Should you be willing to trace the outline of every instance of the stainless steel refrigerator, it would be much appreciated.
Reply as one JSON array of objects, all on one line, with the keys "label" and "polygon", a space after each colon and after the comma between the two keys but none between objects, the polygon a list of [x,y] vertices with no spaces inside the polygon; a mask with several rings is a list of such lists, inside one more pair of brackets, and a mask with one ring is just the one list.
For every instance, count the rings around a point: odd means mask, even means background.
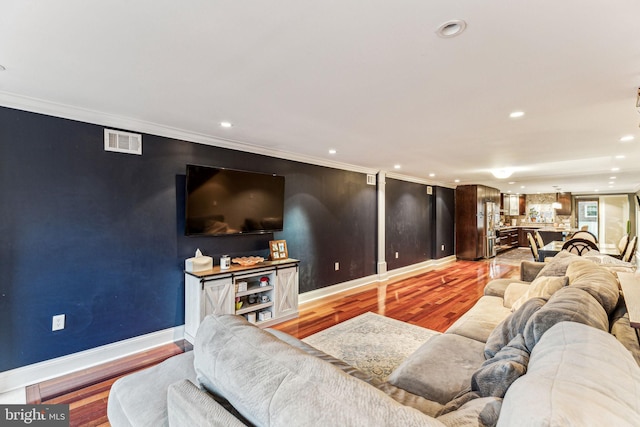
[{"label": "stainless steel refrigerator", "polygon": [[491,258],[496,256],[497,247],[496,246],[496,229],[499,223],[500,219],[499,207],[494,202],[486,202],[484,205],[484,229],[485,235],[483,236],[484,244],[484,258]]}]

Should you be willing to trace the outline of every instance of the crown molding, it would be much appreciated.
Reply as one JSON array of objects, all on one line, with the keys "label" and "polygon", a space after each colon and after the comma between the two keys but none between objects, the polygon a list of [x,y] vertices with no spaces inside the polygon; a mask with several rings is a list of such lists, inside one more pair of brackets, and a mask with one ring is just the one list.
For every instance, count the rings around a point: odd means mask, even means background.
[{"label": "crown molding", "polygon": [[0,91],[0,106],[98,125],[149,134],[201,144],[229,149],[315,165],[367,174],[376,174],[377,170],[356,165],[328,160],[280,150],[269,149],[248,143],[231,139],[221,138],[133,118],[78,107],[25,96],[3,91]]}]

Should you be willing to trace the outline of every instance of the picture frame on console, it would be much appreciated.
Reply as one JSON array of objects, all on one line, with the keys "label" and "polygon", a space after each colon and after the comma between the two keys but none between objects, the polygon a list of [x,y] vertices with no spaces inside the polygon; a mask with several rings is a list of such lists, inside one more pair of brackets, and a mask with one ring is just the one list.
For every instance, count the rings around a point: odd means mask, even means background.
[{"label": "picture frame on console", "polygon": [[270,252],[270,258],[274,261],[279,260],[288,259],[288,252],[286,242],[286,240],[275,240],[269,242]]}]

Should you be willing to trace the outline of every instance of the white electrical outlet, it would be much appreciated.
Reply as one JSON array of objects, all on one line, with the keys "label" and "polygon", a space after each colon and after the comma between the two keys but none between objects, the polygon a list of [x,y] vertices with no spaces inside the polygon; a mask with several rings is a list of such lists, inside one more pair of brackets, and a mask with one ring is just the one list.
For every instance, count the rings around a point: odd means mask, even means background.
[{"label": "white electrical outlet", "polygon": [[398,259],[399,257],[399,253],[397,252],[395,252],[395,258]]},{"label": "white electrical outlet", "polygon": [[443,245],[445,244],[441,245],[441,250],[444,251],[445,249],[445,245]]},{"label": "white electrical outlet", "polygon": [[337,271],[339,270],[339,262],[335,262],[335,267],[334,265],[335,271]]},{"label": "white electrical outlet", "polygon": [[65,328],[65,314],[59,314],[61,315],[57,315],[53,316],[52,321],[52,331],[54,331],[61,330]]}]

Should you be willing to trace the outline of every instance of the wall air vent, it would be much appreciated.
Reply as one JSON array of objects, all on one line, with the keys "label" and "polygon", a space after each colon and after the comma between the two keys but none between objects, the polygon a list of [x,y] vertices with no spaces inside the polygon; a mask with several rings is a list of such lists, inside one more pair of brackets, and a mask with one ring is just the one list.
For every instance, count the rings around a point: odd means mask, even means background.
[{"label": "wall air vent", "polygon": [[376,176],[373,174],[367,174],[366,183],[369,185],[376,185]]},{"label": "wall air vent", "polygon": [[119,152],[122,153],[142,155],[142,135],[138,134],[108,129],[104,129],[104,147],[105,151]]}]

